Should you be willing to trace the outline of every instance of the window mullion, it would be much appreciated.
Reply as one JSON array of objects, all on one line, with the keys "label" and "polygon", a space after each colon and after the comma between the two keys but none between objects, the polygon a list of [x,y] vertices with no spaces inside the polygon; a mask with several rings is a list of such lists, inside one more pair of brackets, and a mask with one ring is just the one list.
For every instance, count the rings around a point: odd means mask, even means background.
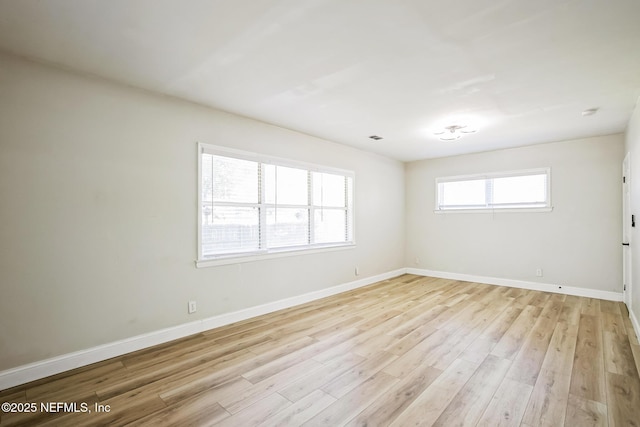
[{"label": "window mullion", "polygon": [[259,165],[258,177],[259,193],[259,203],[258,207],[259,211],[259,250],[266,250],[267,239],[266,232],[267,227],[266,224],[266,206],[265,199],[266,195],[265,184],[266,180],[264,178],[265,167],[264,163],[260,162]]},{"label": "window mullion", "polygon": [[496,173],[436,178],[435,211],[489,210],[502,209],[552,209],[549,187],[550,168]]},{"label": "window mullion", "polygon": [[309,217],[308,226],[308,241],[311,246],[315,243],[315,232],[314,234],[315,226],[315,207],[314,194],[313,190],[314,186],[313,173],[310,171],[308,171],[308,198],[309,208],[308,213]]},{"label": "window mullion", "polygon": [[348,217],[348,179],[345,175],[344,180],[344,192],[345,200],[344,198],[345,214],[345,226],[344,233],[345,241],[349,240],[348,239],[349,230]]},{"label": "window mullion", "polygon": [[486,178],[485,181],[485,197],[486,207],[490,209],[493,205],[493,179],[491,178]]}]

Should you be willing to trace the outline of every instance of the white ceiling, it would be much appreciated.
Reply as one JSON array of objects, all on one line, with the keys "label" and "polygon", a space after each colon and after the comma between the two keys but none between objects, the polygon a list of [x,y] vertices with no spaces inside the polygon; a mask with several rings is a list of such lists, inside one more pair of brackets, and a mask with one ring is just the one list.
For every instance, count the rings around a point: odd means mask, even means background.
[{"label": "white ceiling", "polygon": [[[189,100],[405,161],[623,132],[640,93],[640,0],[141,0],[0,0],[0,50]],[[479,131],[454,142],[442,142],[431,132],[456,120],[479,127]],[[582,118],[581,110],[598,106],[598,114]],[[373,134],[385,137],[378,142],[367,138]]]}]

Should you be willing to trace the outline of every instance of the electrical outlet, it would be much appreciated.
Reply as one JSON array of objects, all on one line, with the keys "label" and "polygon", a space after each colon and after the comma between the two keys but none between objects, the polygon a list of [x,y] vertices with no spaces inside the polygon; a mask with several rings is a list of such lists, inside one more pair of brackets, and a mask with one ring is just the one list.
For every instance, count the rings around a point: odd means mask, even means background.
[{"label": "electrical outlet", "polygon": [[189,301],[188,304],[188,313],[191,314],[195,313],[197,310],[197,308],[196,301]]},{"label": "electrical outlet", "polygon": [[359,268],[357,265],[355,268],[355,275],[358,276],[359,274]]},{"label": "electrical outlet", "polygon": [[414,259],[415,265],[419,265],[420,264],[420,260],[419,257],[415,257],[415,261]]},{"label": "electrical outlet", "polygon": [[542,277],[543,275],[543,270],[541,268],[537,268],[536,271],[536,276],[538,277]]}]

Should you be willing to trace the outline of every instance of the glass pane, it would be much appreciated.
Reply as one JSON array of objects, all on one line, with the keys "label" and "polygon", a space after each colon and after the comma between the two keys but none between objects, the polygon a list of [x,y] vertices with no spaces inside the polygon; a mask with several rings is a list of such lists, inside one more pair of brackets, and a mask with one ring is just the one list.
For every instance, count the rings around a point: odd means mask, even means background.
[{"label": "glass pane", "polygon": [[439,183],[438,187],[439,193],[439,207],[457,208],[486,206],[485,191],[485,180],[483,179],[463,181]]},{"label": "glass pane", "polygon": [[264,165],[265,197],[265,201],[270,204],[299,205],[308,205],[308,173],[306,170],[272,165]]},{"label": "glass pane", "polygon": [[324,243],[343,242],[347,241],[346,211],[342,209],[325,209],[315,209],[314,220],[314,231],[315,243]]},{"label": "glass pane", "polygon": [[266,211],[267,233],[267,247],[271,248],[293,246],[307,245],[309,241],[308,237],[309,233],[309,220],[308,209],[284,208],[268,208]]},{"label": "glass pane", "polygon": [[213,201],[231,202],[258,203],[258,162],[204,154],[203,161],[207,155],[212,158],[213,180]]},{"label": "glass pane", "polygon": [[493,181],[493,204],[500,204],[537,205],[545,205],[547,197],[546,192],[547,187],[546,182],[547,174],[536,175],[496,178]]},{"label": "glass pane", "polygon": [[203,201],[211,201],[213,194],[213,160],[211,155],[207,154],[203,154],[201,158],[201,172],[202,176],[201,189],[202,192],[201,197]]},{"label": "glass pane", "polygon": [[259,209],[251,207],[241,207],[213,206],[209,203],[204,203],[202,211],[202,246],[203,256],[239,252],[255,251],[259,249]]},{"label": "glass pane", "polygon": [[317,173],[313,172],[313,201],[315,206],[336,207],[345,207],[346,199],[345,195],[346,185],[344,176],[326,173]]}]

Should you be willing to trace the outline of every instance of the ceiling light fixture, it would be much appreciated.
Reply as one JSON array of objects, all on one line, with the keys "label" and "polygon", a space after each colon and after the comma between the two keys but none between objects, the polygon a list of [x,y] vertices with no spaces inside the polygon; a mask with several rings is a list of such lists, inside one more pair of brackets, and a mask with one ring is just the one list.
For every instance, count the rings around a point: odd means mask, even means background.
[{"label": "ceiling light fixture", "polygon": [[379,140],[383,139],[383,137],[376,135],[373,135],[369,136],[370,139],[375,140]]},{"label": "ceiling light fixture", "polygon": [[600,108],[589,108],[591,109],[586,109],[582,111],[582,116],[590,116],[596,114],[599,109]]},{"label": "ceiling light fixture", "polygon": [[469,128],[465,125],[450,125],[444,127],[444,130],[437,132],[433,134],[438,136],[440,140],[447,141],[451,141],[459,139],[463,134],[475,133],[476,129]]}]

